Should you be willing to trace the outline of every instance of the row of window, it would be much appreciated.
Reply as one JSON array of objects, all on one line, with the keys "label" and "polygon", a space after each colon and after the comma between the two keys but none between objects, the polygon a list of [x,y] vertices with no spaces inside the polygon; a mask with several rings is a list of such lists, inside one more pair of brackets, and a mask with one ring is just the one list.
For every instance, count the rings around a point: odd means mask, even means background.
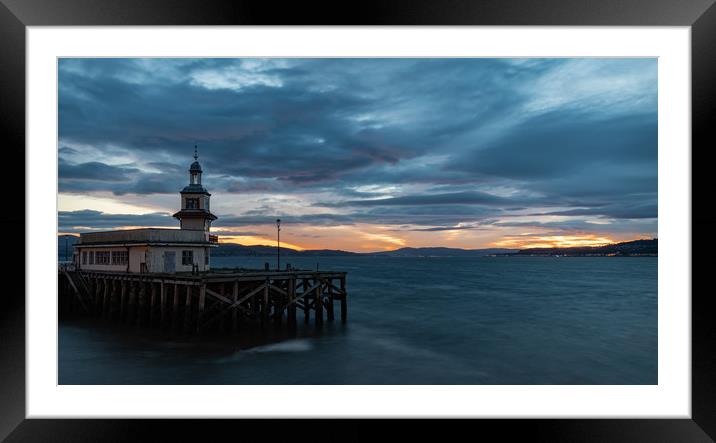
[{"label": "row of window", "polygon": [[[186,198],[185,201],[185,208],[188,209],[200,209],[200,199],[198,198]],[[205,209],[209,211],[209,200],[207,196],[204,200]]]},{"label": "row of window", "polygon": [[[96,264],[101,265],[126,265],[128,262],[128,251],[82,251],[82,264],[85,265],[89,264],[90,265]],[[193,251],[189,250],[182,250],[182,265],[192,265],[194,262]],[[209,265],[209,255],[208,251],[204,254],[205,258],[205,265]]]},{"label": "row of window", "polygon": [[96,264],[101,265],[109,265],[110,263],[113,265],[126,265],[128,262],[128,251],[82,251],[82,264],[85,265],[89,264],[90,265]]}]

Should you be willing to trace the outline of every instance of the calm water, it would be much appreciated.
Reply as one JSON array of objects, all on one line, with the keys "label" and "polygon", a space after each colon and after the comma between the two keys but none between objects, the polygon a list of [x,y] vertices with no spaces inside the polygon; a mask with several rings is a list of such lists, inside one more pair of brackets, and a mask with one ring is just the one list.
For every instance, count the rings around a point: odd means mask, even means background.
[{"label": "calm water", "polygon": [[[157,332],[91,320],[64,322],[59,327],[59,384],[657,384],[657,258],[543,258],[539,257],[429,258],[321,257],[317,258],[283,258],[295,267],[315,269],[318,260],[320,269],[348,270],[349,318],[347,325],[327,323],[318,335],[311,328],[303,329],[301,312],[297,334],[280,342],[268,336],[262,344],[248,348],[237,339],[168,339]],[[215,257],[211,266],[262,267],[267,258]]]}]

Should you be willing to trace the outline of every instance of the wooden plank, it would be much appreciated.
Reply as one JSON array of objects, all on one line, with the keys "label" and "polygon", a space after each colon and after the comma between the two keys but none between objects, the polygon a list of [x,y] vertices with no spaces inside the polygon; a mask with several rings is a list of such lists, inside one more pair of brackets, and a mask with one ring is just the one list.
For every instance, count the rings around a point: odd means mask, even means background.
[{"label": "wooden plank", "polygon": [[269,289],[275,291],[273,292],[277,292],[279,294],[286,296],[288,295],[287,292],[280,288],[274,285],[270,284],[269,285]]},{"label": "wooden plank", "polygon": [[207,294],[229,305],[233,305],[233,301],[230,299],[210,289],[205,287],[206,294]]}]

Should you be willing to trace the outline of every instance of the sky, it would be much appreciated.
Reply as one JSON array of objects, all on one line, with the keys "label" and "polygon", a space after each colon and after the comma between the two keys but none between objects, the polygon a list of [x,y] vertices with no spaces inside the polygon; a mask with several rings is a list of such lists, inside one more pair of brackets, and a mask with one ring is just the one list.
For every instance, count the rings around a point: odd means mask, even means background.
[{"label": "sky", "polygon": [[58,221],[60,234],[142,227],[179,227],[172,214],[180,208],[179,190],[187,184],[195,144],[204,173],[202,182],[212,195],[211,210],[218,217],[211,229],[225,242],[275,245],[275,219],[282,218],[281,244],[299,249],[339,249],[368,252],[408,247],[511,248],[584,245],[657,237],[657,60],[652,58],[623,58],[303,59],[299,58],[247,59],[59,59]]}]

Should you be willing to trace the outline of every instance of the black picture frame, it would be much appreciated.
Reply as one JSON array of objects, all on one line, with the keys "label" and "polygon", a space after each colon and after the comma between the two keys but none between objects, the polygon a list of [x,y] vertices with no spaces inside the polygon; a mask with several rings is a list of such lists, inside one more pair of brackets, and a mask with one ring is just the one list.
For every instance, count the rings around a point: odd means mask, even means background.
[{"label": "black picture frame", "polygon": [[[716,430],[716,328],[709,302],[711,290],[698,291],[696,270],[706,271],[706,261],[695,261],[698,252],[704,253],[714,242],[709,236],[716,226],[716,218],[708,205],[696,206],[693,202],[699,197],[706,198],[711,187],[702,172],[710,166],[704,159],[706,151],[716,145],[713,125],[716,108],[716,7],[713,0],[610,0],[599,2],[587,0],[512,0],[490,1],[447,0],[366,1],[322,3],[251,1],[128,0],[120,1],[63,0],[0,0],[0,123],[2,129],[3,164],[16,174],[15,183],[25,183],[25,32],[27,26],[182,25],[526,25],[569,26],[690,26],[692,41],[692,237],[700,240],[692,245],[692,294],[682,294],[692,298],[692,419],[566,419],[508,420],[470,420],[468,433],[476,438],[496,430],[502,438],[518,436],[547,441],[715,441]],[[223,433],[236,437],[258,431],[270,439],[283,429],[295,435],[302,426],[312,438],[359,440],[367,429],[361,421],[332,420],[329,424],[340,433],[329,432],[323,424],[301,422],[278,428],[264,421],[239,423],[235,420],[96,420],[25,419],[25,282],[17,276],[20,259],[24,263],[24,252],[21,257],[17,254],[0,254],[3,275],[16,274],[4,281],[0,311],[0,438],[7,437],[7,441],[124,441],[150,438],[149,432],[160,431],[163,441],[218,437]],[[24,237],[33,234],[26,231],[24,211],[16,207],[11,212],[6,210],[0,218],[8,250],[25,251]],[[400,424],[401,440],[412,434],[425,436],[431,423],[412,420]],[[24,236],[17,235],[22,225]]]}]

